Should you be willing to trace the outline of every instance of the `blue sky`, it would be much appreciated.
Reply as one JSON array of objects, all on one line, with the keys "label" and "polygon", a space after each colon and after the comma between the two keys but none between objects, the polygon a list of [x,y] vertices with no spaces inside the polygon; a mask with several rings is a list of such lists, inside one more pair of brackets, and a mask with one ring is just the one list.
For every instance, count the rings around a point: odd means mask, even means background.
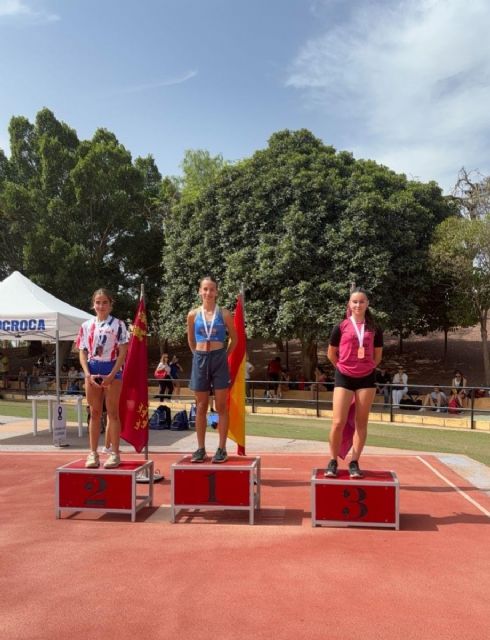
[{"label": "blue sky", "polygon": [[446,192],[450,191],[462,166],[489,174],[490,105],[490,2],[486,0],[0,0],[0,147],[8,153],[8,122],[13,115],[24,115],[32,121],[44,105],[76,130],[80,138],[90,138],[97,127],[111,129],[134,156],[153,154],[163,175],[177,175],[185,150],[202,148],[231,160],[241,159],[264,147],[273,131],[306,127],[328,144],[354,152],[357,157],[371,158],[415,179],[438,181]]}]

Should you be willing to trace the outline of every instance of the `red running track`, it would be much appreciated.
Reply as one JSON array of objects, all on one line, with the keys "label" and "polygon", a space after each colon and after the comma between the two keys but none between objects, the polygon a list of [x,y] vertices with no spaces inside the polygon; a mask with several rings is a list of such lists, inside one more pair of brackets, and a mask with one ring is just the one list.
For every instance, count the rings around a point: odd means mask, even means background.
[{"label": "red running track", "polygon": [[310,518],[310,471],[324,462],[315,454],[262,454],[262,508],[254,526],[249,526],[247,512],[204,512],[198,516],[181,516],[177,524],[169,523],[169,467],[181,457],[176,454],[151,455],[167,479],[155,487],[155,508],[141,510],[135,524],[126,516],[83,513],[54,519],[54,469],[80,456],[62,451],[48,454],[0,453],[0,483],[1,513],[0,629],[5,640],[169,638],[215,639],[334,640],[434,639],[481,640],[488,637],[490,610],[490,499],[432,456],[364,456],[364,467],[376,470],[391,469],[397,473],[401,486],[401,530],[312,528]]}]

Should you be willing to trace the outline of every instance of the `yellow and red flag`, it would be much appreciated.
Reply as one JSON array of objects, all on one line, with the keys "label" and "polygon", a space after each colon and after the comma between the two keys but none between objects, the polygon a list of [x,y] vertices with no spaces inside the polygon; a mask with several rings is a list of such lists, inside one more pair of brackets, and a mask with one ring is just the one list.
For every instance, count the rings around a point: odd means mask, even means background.
[{"label": "yellow and red flag", "polygon": [[122,388],[119,408],[121,425],[121,438],[133,445],[136,451],[140,453],[148,443],[148,390],[147,367],[148,358],[147,353],[147,319],[144,299],[142,295],[139,303],[134,322],[123,373]]},{"label": "yellow and red flag", "polygon": [[243,303],[243,298],[240,294],[238,297],[234,315],[234,324],[237,335],[237,345],[228,358],[230,373],[231,383],[229,395],[229,429],[228,434],[237,444],[237,451],[238,455],[245,455],[245,397],[246,393],[245,380],[246,350],[246,338]]}]

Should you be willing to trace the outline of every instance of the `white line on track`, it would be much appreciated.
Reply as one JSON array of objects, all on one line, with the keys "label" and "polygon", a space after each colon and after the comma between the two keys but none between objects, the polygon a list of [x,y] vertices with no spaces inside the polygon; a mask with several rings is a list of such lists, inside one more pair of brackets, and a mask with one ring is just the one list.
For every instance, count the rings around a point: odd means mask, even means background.
[{"label": "white line on track", "polygon": [[448,485],[458,492],[461,496],[471,503],[485,515],[490,518],[490,512],[486,509],[470,496],[460,489],[453,483],[442,474],[429,463],[420,456],[416,456],[418,460],[419,460],[425,465],[437,476],[441,479]]}]

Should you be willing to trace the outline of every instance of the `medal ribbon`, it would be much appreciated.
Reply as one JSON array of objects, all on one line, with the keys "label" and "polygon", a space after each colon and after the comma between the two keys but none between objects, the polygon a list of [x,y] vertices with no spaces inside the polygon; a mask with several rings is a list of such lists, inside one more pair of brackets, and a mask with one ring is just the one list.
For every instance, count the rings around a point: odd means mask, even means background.
[{"label": "medal ribbon", "polygon": [[94,355],[99,355],[99,347],[103,349],[103,347],[107,340],[107,334],[103,333],[102,334],[102,330],[106,325],[110,325],[112,321],[112,317],[110,314],[106,319],[99,323],[97,320],[96,325],[96,329],[95,334],[97,337],[97,342]]},{"label": "medal ribbon", "polygon": [[210,340],[211,336],[218,309],[218,307],[216,304],[214,311],[212,319],[210,325],[208,330],[208,328],[205,315],[204,308],[205,307],[201,306],[201,314],[203,322],[204,330],[206,335],[207,341],[207,346],[209,351],[210,344]]},{"label": "medal ribbon", "polygon": [[359,341],[359,348],[363,349],[363,342],[365,330],[365,323],[362,324],[360,332],[357,326],[356,322],[352,315],[351,314],[350,319],[354,328]]}]

